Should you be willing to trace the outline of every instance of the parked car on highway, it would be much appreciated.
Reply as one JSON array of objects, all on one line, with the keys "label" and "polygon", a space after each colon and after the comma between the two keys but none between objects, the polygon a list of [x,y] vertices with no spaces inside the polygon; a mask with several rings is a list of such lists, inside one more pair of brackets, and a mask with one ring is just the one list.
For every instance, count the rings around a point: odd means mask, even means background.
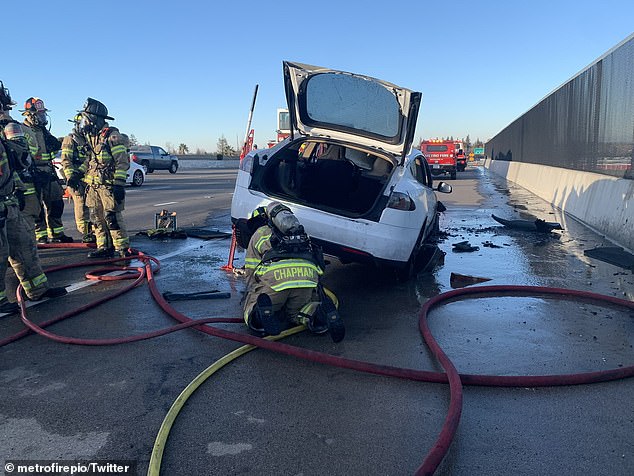
[{"label": "parked car on highway", "polygon": [[[274,200],[279,201],[290,207],[313,239],[323,247],[325,253],[337,257],[343,262],[363,262],[389,266],[406,278],[413,273],[418,256],[438,230],[438,201],[433,189],[431,171],[421,151],[411,148],[415,130],[421,94],[375,78],[297,63],[283,62],[284,78],[292,132],[289,138],[271,148],[252,151],[241,161],[232,201],[231,216],[234,223],[240,218],[248,218],[253,210]],[[452,191],[451,186],[441,181],[435,189],[446,194]]]},{"label": "parked car on highway", "polygon": [[174,175],[177,172],[179,164],[178,157],[167,152],[162,148],[158,146],[135,146],[130,148],[131,157],[131,161],[135,162],[144,167],[147,173],[151,173],[156,170],[167,170]]},{"label": "parked car on highway", "polygon": [[[137,187],[141,186],[145,180],[145,172],[144,168],[140,165],[130,160],[130,167],[127,172],[126,183],[132,186]],[[57,174],[58,178],[65,183],[65,177],[62,168],[60,159],[61,151],[58,152],[52,162]]]}]

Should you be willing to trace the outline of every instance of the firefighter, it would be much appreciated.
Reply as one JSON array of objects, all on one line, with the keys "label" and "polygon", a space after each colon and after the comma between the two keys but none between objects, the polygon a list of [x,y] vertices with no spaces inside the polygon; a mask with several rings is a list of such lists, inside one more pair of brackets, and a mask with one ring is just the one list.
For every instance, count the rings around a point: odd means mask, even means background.
[{"label": "firefighter", "polygon": [[35,138],[37,150],[33,155],[34,167],[32,171],[34,184],[41,200],[42,210],[35,224],[35,235],[38,243],[70,243],[74,240],[65,234],[62,219],[64,207],[63,196],[63,191],[58,179],[52,162],[57,152],[61,149],[61,144],[57,138],[53,136],[47,128],[48,120],[46,108],[42,99],[35,97],[31,97],[25,101],[25,109],[21,111],[25,118],[24,123],[32,132]]},{"label": "firefighter", "polygon": [[[61,161],[63,172],[67,180],[71,178],[73,173],[78,174],[78,170],[85,160],[87,155],[86,144],[85,140],[78,130],[81,119],[81,114],[77,114],[70,122],[74,123],[74,127],[70,134],[62,139],[62,146]],[[74,205],[74,213],[76,225],[78,230],[82,235],[82,243],[95,243],[96,239],[94,234],[91,229],[90,214],[90,208],[85,204],[86,188],[86,184],[81,181],[77,184],[74,184],[77,188],[67,185],[71,197]]]},{"label": "firefighter", "polygon": [[129,161],[127,137],[116,128],[109,126],[106,120],[113,120],[104,104],[92,98],[87,98],[83,108],[80,112],[81,117],[78,129],[79,136],[85,141],[87,156],[82,165],[67,178],[67,185],[74,189],[79,188],[82,181],[86,184],[86,203],[90,210],[90,215],[96,237],[97,249],[88,254],[89,258],[127,257],[132,254],[129,249],[129,239],[125,226],[122,213],[125,207],[125,186]]},{"label": "firefighter", "polygon": [[30,224],[33,229],[42,212],[41,201],[33,181],[33,167],[32,156],[37,153],[37,147],[35,137],[31,130],[11,117],[10,112],[15,103],[11,98],[7,89],[0,85],[0,128],[4,131],[5,139],[13,140],[17,138],[25,138],[27,147],[26,155],[23,156],[25,162],[24,166],[19,168],[15,173],[14,178],[16,186],[16,193],[20,199],[20,209]]},{"label": "firefighter", "polygon": [[[28,300],[58,297],[66,294],[66,289],[62,287],[50,287],[46,276],[43,272],[38,257],[33,228],[20,212],[19,207],[21,201],[16,192],[15,176],[18,170],[29,165],[25,159],[28,148],[25,141],[20,141],[21,137],[16,137],[14,133],[6,134],[4,130],[13,124],[9,124],[0,129],[0,313],[16,313],[19,309],[17,304],[8,300],[5,281],[7,268],[10,262]],[[4,108],[11,105],[9,93],[0,81],[0,107]]]},{"label": "firefighter", "polygon": [[298,220],[288,207],[278,202],[271,202],[266,208],[260,207],[253,214],[248,227],[254,231],[246,246],[245,267],[247,286],[244,302],[244,320],[251,330],[277,336],[290,323],[306,325],[313,333],[324,333],[329,331],[333,342],[339,342],[344,338],[345,330],[342,320],[333,302],[324,292],[320,282],[325,266],[321,250],[311,242]]}]

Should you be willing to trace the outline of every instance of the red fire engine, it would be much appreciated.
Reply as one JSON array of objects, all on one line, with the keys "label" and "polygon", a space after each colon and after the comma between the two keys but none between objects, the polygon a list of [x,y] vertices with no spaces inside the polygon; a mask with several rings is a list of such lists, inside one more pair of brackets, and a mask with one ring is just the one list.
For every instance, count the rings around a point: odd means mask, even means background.
[{"label": "red fire engine", "polygon": [[430,139],[421,141],[420,148],[423,154],[426,158],[429,164],[433,175],[448,174],[451,179],[456,179],[457,170],[458,170],[456,154],[456,146],[454,141],[437,139]]},{"label": "red fire engine", "polygon": [[268,141],[267,145],[269,148],[272,147],[290,136],[290,124],[289,113],[288,109],[283,109],[279,108],[281,109],[277,109],[277,127],[276,131],[277,135],[276,140]]},{"label": "red fire engine", "polygon": [[464,171],[466,168],[467,158],[464,152],[463,146],[462,142],[454,142],[455,147],[456,151],[457,171]]}]

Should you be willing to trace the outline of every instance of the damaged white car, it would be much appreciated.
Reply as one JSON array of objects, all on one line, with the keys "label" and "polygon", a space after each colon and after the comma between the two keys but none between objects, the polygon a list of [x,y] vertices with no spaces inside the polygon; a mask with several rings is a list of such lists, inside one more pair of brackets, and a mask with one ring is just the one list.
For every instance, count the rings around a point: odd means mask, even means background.
[{"label": "damaged white car", "polygon": [[[330,69],[285,61],[283,65],[285,86],[292,132],[289,138],[270,149],[254,151],[241,161],[232,201],[231,216],[234,223],[240,218],[248,218],[253,210],[274,200],[281,202],[290,207],[312,239],[322,246],[325,253],[338,258],[343,262],[362,262],[390,266],[406,277],[412,274],[421,251],[438,230],[439,203],[432,187],[432,177],[428,164],[420,151],[411,148],[422,94],[374,78]],[[441,181],[435,189],[446,194],[451,192],[451,186]]]}]

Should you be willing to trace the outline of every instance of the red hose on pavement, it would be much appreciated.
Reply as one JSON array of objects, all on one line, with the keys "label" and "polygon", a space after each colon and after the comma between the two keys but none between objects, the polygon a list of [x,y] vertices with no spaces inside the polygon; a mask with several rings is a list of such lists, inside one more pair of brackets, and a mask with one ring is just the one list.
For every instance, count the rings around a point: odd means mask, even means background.
[{"label": "red hose on pavement", "polygon": [[[573,374],[533,376],[508,376],[460,374],[435,340],[427,324],[427,317],[431,309],[447,301],[462,297],[478,297],[485,294],[498,296],[503,295],[548,295],[568,299],[578,299],[591,300],[634,309],[634,302],[588,292],[558,288],[531,286],[479,286],[454,290],[433,297],[424,304],[419,313],[419,327],[425,342],[447,373],[425,371],[388,366],[335,356],[290,345],[280,342],[274,342],[254,336],[205,325],[217,322],[242,322],[242,319],[214,318],[194,320],[175,310],[163,297],[157,287],[154,275],[159,269],[158,260],[141,252],[135,257],[144,263],[144,268],[115,268],[136,270],[136,274],[118,279],[136,279],[132,284],[112,295],[37,326],[27,318],[20,286],[17,294],[21,309],[22,320],[28,329],[59,342],[84,345],[110,345],[131,342],[158,336],[191,327],[207,334],[319,363],[380,375],[434,383],[449,383],[450,402],[447,416],[436,442],[417,471],[416,475],[433,474],[449,449],[460,420],[462,405],[462,385],[475,385],[513,387],[517,386],[528,387],[587,384],[625,378],[634,376],[634,366],[602,371]],[[182,324],[138,336],[111,339],[80,339],[60,336],[42,329],[53,323],[104,302],[137,286],[145,278],[148,282],[148,286],[154,299],[163,310]],[[61,269],[120,261],[116,259],[48,268],[47,273]],[[1,346],[18,339],[17,334],[0,342]],[[87,275],[94,279],[103,279],[98,274],[104,270]],[[47,247],[71,247],[66,245],[48,245]],[[152,263],[158,266],[152,270]]]}]

